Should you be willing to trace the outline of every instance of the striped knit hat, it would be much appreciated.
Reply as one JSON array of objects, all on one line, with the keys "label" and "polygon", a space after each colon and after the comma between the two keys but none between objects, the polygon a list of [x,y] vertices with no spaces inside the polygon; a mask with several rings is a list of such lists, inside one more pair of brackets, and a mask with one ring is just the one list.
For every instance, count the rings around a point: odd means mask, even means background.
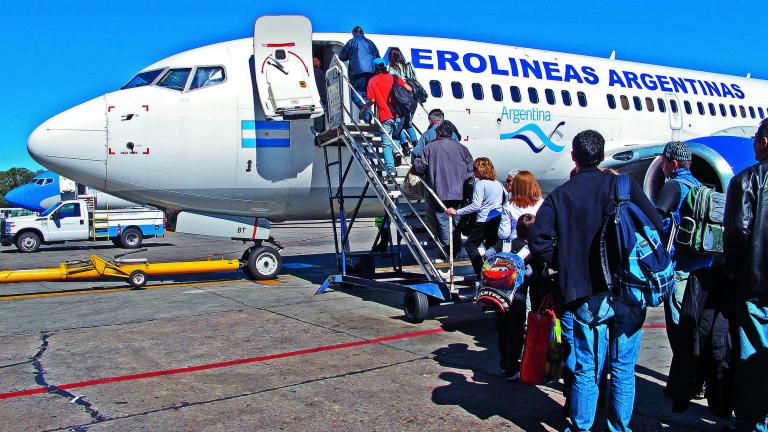
[{"label": "striped knit hat", "polygon": [[680,142],[670,142],[665,146],[662,154],[664,158],[671,160],[675,160],[680,162],[691,161],[692,159],[692,154],[689,148],[686,143]]}]

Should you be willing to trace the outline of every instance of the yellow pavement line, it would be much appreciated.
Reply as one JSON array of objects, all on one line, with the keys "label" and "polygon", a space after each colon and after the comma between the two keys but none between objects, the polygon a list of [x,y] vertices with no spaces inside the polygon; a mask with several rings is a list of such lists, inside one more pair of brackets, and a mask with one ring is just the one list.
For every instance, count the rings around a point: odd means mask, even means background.
[{"label": "yellow pavement line", "polygon": [[[6,296],[0,296],[0,301],[5,301],[23,299],[47,297],[56,297],[72,295],[95,294],[125,291],[130,291],[134,289],[128,287],[122,288],[106,288],[102,289],[96,288],[66,291],[60,292],[22,294]],[[281,285],[285,283],[279,280],[249,281],[251,280],[236,279],[238,280],[229,280],[201,282],[179,283],[152,285],[145,286],[144,289],[159,289],[179,287],[186,287],[206,285],[213,285],[237,282],[245,282],[263,285]],[[278,278],[286,278],[284,275]]]}]

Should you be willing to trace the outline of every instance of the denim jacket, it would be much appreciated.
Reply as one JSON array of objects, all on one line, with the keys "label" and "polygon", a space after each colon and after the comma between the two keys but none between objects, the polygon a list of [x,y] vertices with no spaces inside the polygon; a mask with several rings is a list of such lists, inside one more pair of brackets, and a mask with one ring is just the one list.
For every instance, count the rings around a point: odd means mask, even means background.
[{"label": "denim jacket", "polygon": [[379,57],[379,52],[375,44],[362,34],[357,34],[347,42],[339,54],[339,58],[343,61],[349,61],[349,75],[351,76],[369,73],[374,74],[373,60]]}]

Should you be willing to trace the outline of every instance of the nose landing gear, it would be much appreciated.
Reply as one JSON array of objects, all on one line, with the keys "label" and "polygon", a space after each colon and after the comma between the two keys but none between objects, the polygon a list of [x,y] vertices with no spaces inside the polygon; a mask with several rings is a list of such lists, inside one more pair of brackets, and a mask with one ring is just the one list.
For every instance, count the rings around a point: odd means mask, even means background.
[{"label": "nose landing gear", "polygon": [[[254,245],[245,251],[241,257],[242,269],[245,275],[254,280],[276,279],[282,268],[282,257],[278,251],[284,248],[276,241],[271,237],[265,241],[259,240],[254,241]],[[271,243],[276,247],[262,245],[264,241]]]}]

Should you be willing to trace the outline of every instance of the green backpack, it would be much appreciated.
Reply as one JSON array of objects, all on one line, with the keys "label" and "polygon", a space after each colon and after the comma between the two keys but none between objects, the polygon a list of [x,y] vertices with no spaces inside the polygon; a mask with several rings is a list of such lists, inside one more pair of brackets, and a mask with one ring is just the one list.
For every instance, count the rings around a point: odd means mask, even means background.
[{"label": "green backpack", "polygon": [[686,246],[692,251],[699,254],[710,255],[723,253],[723,220],[725,207],[726,195],[706,186],[693,184],[685,179],[675,179],[688,186],[689,190],[680,209],[680,223],[675,238],[676,243]]}]

